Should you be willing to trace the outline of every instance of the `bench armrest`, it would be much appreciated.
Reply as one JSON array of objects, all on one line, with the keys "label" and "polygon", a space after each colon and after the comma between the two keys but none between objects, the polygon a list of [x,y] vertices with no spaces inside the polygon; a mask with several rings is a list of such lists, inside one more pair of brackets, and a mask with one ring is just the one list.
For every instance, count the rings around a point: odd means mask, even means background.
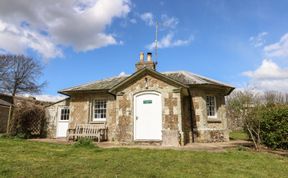
[{"label": "bench armrest", "polygon": [[68,136],[70,134],[74,134],[76,129],[68,129],[67,132]]}]

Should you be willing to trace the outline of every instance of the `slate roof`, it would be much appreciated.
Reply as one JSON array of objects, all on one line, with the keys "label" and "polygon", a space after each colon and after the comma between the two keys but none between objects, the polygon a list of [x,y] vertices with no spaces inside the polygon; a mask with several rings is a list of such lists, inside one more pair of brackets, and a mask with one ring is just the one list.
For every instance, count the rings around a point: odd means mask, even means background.
[{"label": "slate roof", "polygon": [[5,106],[10,106],[11,104],[1,99],[0,100],[0,105]]},{"label": "slate roof", "polygon": [[107,79],[99,80],[85,84],[69,88],[61,90],[60,93],[64,92],[75,91],[83,91],[100,90],[107,90],[111,89],[111,88],[127,78],[129,76],[118,76],[116,77],[112,77]]},{"label": "slate roof", "polygon": [[174,72],[164,72],[163,74],[167,76],[184,84],[189,85],[206,84],[210,84],[222,86],[234,88],[234,87],[231,86],[222,82],[216,80],[210,79],[206,77],[196,74],[186,71],[178,71]]},{"label": "slate roof", "polygon": [[[185,71],[177,71],[175,72],[163,72],[164,75],[183,84],[188,85],[198,85],[209,84],[227,87],[232,89],[233,87],[218,81],[211,79]],[[126,76],[119,76],[106,79],[100,80],[85,84],[65,89],[64,89],[58,92],[63,93],[81,91],[104,90],[108,90],[112,88],[116,85],[123,81],[130,76],[128,75]]]}]

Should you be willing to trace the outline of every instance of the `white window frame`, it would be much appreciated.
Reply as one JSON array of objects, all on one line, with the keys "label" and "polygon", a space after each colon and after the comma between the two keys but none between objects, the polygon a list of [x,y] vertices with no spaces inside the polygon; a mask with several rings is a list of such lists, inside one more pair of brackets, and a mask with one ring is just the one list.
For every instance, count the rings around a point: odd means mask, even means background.
[{"label": "white window frame", "polygon": [[[106,121],[107,115],[107,100],[103,99],[94,99],[92,105],[92,117],[91,121],[93,122],[102,121],[100,122]],[[103,110],[105,111],[104,115],[105,113],[105,117],[101,118],[103,117],[95,117],[96,113],[95,114],[96,108],[95,109],[96,102],[103,102],[105,103],[105,107],[101,108],[99,108],[99,110]],[[100,112],[99,114],[101,114]]]},{"label": "white window frame", "polygon": [[[70,113],[70,109],[68,107],[64,107],[60,109],[60,116],[59,120],[62,121],[69,121],[70,117],[69,119],[70,115],[69,117]],[[62,119],[62,118],[63,115],[63,118],[66,118],[64,119]],[[61,112],[64,111],[64,113]],[[66,114],[65,112],[66,110]]]},{"label": "white window frame", "polygon": [[[206,110],[208,118],[217,118],[217,105],[216,96],[208,95],[207,95],[205,99],[206,99]],[[214,98],[214,115],[209,115],[210,111],[210,106],[209,108],[210,104],[208,104],[208,97],[210,97]]]}]

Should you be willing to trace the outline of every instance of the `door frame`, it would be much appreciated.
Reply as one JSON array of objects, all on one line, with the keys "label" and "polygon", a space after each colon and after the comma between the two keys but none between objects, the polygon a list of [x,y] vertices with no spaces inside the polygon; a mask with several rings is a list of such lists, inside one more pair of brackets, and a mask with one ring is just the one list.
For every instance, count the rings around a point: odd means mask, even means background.
[{"label": "door frame", "polygon": [[[57,107],[56,122],[56,131],[55,138],[66,138],[64,137],[60,137],[58,136],[58,132],[59,122],[64,123],[66,123],[67,121],[68,126],[69,129],[70,113],[69,115],[69,119],[66,121],[62,121],[60,120],[61,118],[61,110],[64,109],[68,109],[70,110],[69,106],[59,106]],[[67,138],[67,133],[66,136]]]},{"label": "door frame", "polygon": [[[156,91],[140,91],[142,92],[138,92],[134,94],[133,99],[133,128],[134,126],[133,130],[134,134],[133,132],[133,140],[135,141],[162,141],[163,138],[162,137],[163,121],[163,108],[162,104],[163,106],[162,94],[160,92]],[[141,95],[145,95],[146,94],[155,94],[159,96],[160,97],[161,105],[160,103],[161,119],[160,117],[161,123],[161,129],[160,127],[161,135],[161,139],[159,140],[160,139],[155,140],[157,139],[152,139],[146,140],[136,139],[136,107],[137,101],[136,103],[136,98]]]}]

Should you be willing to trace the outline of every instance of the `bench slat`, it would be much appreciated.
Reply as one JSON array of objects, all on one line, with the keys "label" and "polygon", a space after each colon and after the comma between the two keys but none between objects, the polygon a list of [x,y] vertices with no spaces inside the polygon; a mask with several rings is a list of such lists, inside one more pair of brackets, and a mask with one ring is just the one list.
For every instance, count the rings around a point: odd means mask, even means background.
[{"label": "bench slat", "polygon": [[67,138],[68,140],[71,138],[74,140],[80,138],[85,137],[93,139],[95,138],[99,143],[102,136],[103,138],[104,136],[104,140],[108,139],[107,138],[107,132],[108,130],[106,125],[100,125],[102,126],[91,124],[77,124],[75,128],[76,129],[71,129],[73,130],[72,134],[70,131],[72,130],[68,130]]}]

